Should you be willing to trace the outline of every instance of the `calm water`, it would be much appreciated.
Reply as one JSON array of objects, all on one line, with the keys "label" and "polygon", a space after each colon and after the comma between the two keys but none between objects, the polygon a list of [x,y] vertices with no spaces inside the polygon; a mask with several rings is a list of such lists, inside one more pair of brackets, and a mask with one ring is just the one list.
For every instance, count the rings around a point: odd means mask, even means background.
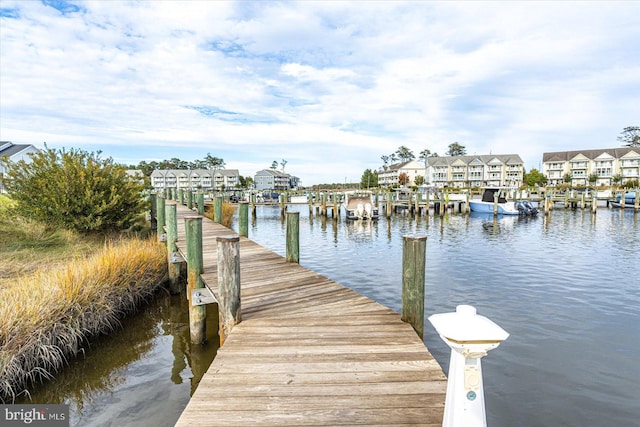
[{"label": "calm water", "polygon": [[[370,224],[309,217],[307,206],[300,208],[300,263],[399,312],[401,305],[402,236],[410,234],[427,235],[426,296],[426,315],[454,311],[457,304],[469,304],[507,330],[511,337],[483,359],[487,415],[489,426],[636,426],[640,417],[640,260],[640,220],[634,212],[600,209],[595,217],[588,212],[555,210],[550,218],[519,219],[459,215],[413,219],[402,215]],[[183,298],[160,295],[137,315],[124,321],[124,329],[94,343],[89,351],[61,373],[57,379],[32,392],[35,403],[70,403],[73,426],[170,426],[175,423],[216,350],[215,336],[205,348],[189,345],[186,304]],[[277,207],[259,207],[248,237],[284,256],[286,229]],[[427,322],[425,342],[444,370],[448,370],[449,350]],[[208,324],[209,334],[218,329],[216,323]]]},{"label": "calm water", "polygon": [[[459,215],[413,219],[403,215],[371,224],[310,218],[306,207],[300,207],[300,263],[399,312],[401,308],[402,256],[402,236],[412,234],[427,235],[426,290],[425,315],[454,311],[457,304],[471,304],[510,333],[510,338],[483,359],[488,424],[493,426],[636,426],[640,419],[640,222],[638,216],[629,211],[599,209],[596,217],[586,211],[554,210],[551,217],[528,218]],[[278,207],[258,207],[257,218],[248,231],[251,239],[281,254],[285,254],[285,224],[281,221]],[[425,343],[447,373],[450,351],[427,321]]]}]

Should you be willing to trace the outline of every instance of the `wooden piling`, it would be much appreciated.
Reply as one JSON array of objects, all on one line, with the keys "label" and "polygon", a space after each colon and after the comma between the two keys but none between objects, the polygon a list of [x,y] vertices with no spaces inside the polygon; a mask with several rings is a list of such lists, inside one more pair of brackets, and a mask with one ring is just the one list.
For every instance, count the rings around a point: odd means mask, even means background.
[{"label": "wooden piling", "polygon": [[186,198],[187,208],[191,210],[193,209],[193,193],[191,190],[187,190],[186,194]]},{"label": "wooden piling", "polygon": [[197,211],[199,215],[204,215],[204,210],[205,212],[204,205],[204,193],[200,192],[197,195]]},{"label": "wooden piling", "polygon": [[238,234],[241,236],[248,237],[248,202],[244,201],[239,201],[238,220],[239,224],[238,229]]},{"label": "wooden piling", "polygon": [[171,294],[179,294],[181,290],[180,276],[181,264],[182,260],[178,253],[176,242],[177,242],[177,208],[175,202],[165,204],[166,233],[167,237],[168,267],[169,287]]},{"label": "wooden piling", "polygon": [[299,212],[287,212],[286,235],[286,261],[293,263],[299,263]]},{"label": "wooden piling", "polygon": [[255,218],[256,214],[256,202],[257,196],[256,194],[252,192],[250,195],[250,208],[252,213],[252,217]]},{"label": "wooden piling", "polygon": [[191,299],[191,294],[194,289],[204,288],[201,276],[203,269],[202,230],[202,216],[191,215],[185,217],[185,223],[187,254],[187,276],[189,307],[190,339],[192,344],[203,344],[206,340],[206,305],[193,306]]},{"label": "wooden piling", "polygon": [[321,196],[321,215],[323,216],[327,216],[327,195],[326,193],[322,193]]},{"label": "wooden piling", "polygon": [[156,199],[157,225],[157,236],[159,241],[163,241],[165,233],[164,227],[165,223],[165,198],[159,194]]},{"label": "wooden piling", "polygon": [[597,212],[597,191],[594,191],[592,196],[591,205],[591,209],[594,214]]},{"label": "wooden piling", "polygon": [[410,324],[421,338],[424,338],[424,311],[426,247],[427,236],[403,236],[403,262],[402,293],[402,320]]},{"label": "wooden piling", "polygon": [[222,221],[222,206],[223,200],[222,196],[216,196],[214,199],[214,222],[219,223],[223,222]]},{"label": "wooden piling", "polygon": [[640,189],[636,187],[635,191],[634,210],[637,212],[640,208]]},{"label": "wooden piling", "polygon": [[392,208],[391,193],[389,192],[387,192],[386,197],[386,208],[385,212],[387,219],[390,219],[391,217]]},{"label": "wooden piling", "polygon": [[151,229],[153,230],[157,230],[157,194],[153,193],[151,193],[150,195],[149,193],[150,209],[150,221]]},{"label": "wooden piling", "polygon": [[240,278],[240,269],[239,236],[233,235],[219,236],[216,238],[217,246],[217,273],[219,301],[219,326],[220,344],[221,347],[234,326],[241,322]]},{"label": "wooden piling", "polygon": [[494,216],[498,214],[498,207],[499,195],[500,191],[496,191],[495,193],[494,191],[494,199],[493,212]]}]

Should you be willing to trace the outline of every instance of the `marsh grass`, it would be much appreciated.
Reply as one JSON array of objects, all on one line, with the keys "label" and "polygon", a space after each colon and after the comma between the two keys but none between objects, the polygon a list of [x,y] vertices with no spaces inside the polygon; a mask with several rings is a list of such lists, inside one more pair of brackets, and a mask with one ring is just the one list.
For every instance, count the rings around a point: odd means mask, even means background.
[{"label": "marsh grass", "polygon": [[[223,202],[222,207],[222,214],[221,225],[222,225],[228,228],[231,228],[233,224],[233,217],[236,211],[236,206],[230,203]],[[214,221],[213,205],[207,205],[204,216]]]},{"label": "marsh grass", "polygon": [[[64,365],[68,357],[76,354],[89,337],[110,331],[119,325],[119,319],[136,308],[141,301],[149,297],[166,278],[166,249],[154,239],[128,239],[117,242],[107,243],[95,254],[52,268],[48,266],[31,274],[14,277],[0,289],[0,385],[0,401],[10,402],[32,382],[48,378]],[[50,238],[65,240],[64,236]]]}]

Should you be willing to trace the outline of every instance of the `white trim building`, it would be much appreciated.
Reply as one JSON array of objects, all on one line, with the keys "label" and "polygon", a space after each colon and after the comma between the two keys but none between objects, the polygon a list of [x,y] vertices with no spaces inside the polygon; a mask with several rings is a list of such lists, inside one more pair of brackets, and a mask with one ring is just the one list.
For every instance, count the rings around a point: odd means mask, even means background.
[{"label": "white trim building", "polygon": [[405,185],[406,186],[410,187],[415,185],[415,178],[418,176],[426,177],[426,169],[424,163],[413,160],[405,162],[394,164],[388,166],[384,166],[378,170],[378,185],[381,187],[391,187],[399,184],[399,178],[402,173],[406,174],[408,179]]},{"label": "white trim building", "polygon": [[264,169],[257,172],[254,176],[254,185],[256,190],[280,190],[284,191],[289,190],[294,190],[298,188],[300,182],[300,178],[272,169]]},{"label": "white trim building", "polygon": [[613,184],[613,177],[617,175],[621,176],[623,184],[628,181],[640,179],[640,147],[621,147],[619,148],[571,151],[543,153],[543,160],[542,173],[547,179],[548,185],[554,186],[565,182],[564,177],[568,174],[571,178],[570,184],[574,186],[585,186],[589,184],[589,177],[593,174],[597,175],[596,186],[609,186]]},{"label": "white trim building", "polygon": [[427,175],[426,184],[441,188],[448,187],[457,188],[502,187],[518,187],[522,185],[524,172],[524,163],[518,154],[495,155],[454,156],[440,157],[428,157],[427,162]]},{"label": "white trim building", "polygon": [[[33,145],[29,144],[15,144],[9,141],[0,141],[0,159],[7,157],[9,162],[14,163],[22,160],[26,162],[31,162],[31,158],[29,154],[41,152],[40,150]],[[0,193],[6,193],[3,182],[6,169],[2,162],[0,162]]]},{"label": "white trim building", "polygon": [[228,169],[208,170],[200,169],[188,170],[176,169],[162,170],[156,169],[151,174],[151,184],[154,189],[161,190],[166,188],[189,189],[194,190],[198,189],[207,190],[235,189],[240,182],[239,171],[235,169]]}]

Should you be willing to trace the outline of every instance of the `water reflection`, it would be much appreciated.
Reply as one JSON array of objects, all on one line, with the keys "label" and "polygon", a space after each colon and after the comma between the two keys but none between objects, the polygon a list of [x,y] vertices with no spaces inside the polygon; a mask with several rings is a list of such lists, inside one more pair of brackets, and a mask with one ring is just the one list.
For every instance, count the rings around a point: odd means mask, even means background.
[{"label": "water reflection", "polygon": [[189,338],[188,307],[184,295],[170,296],[162,291],[136,314],[122,321],[122,328],[110,334],[94,339],[85,350],[84,354],[75,359],[51,381],[36,386],[31,392],[31,397],[15,403],[65,403],[70,405],[71,425],[125,425],[133,423],[164,425],[173,425],[217,352],[219,344],[217,336],[217,312],[212,305],[207,307],[207,344],[191,346]]},{"label": "water reflection", "polygon": [[[334,239],[310,225],[301,229],[301,264],[399,312],[401,305],[401,244],[403,235],[427,233],[426,290],[425,315],[453,311],[458,304],[473,304],[482,313],[506,329],[512,336],[483,362],[488,423],[493,426],[635,425],[640,416],[637,398],[640,394],[636,362],[640,356],[640,288],[636,279],[640,241],[638,214],[630,211],[599,209],[594,216],[590,211],[556,209],[552,213],[531,218],[512,216],[445,215],[428,218],[395,215],[389,220],[382,218],[368,230],[340,219]],[[284,253],[283,236],[278,224],[266,219],[270,214],[266,209],[259,214],[259,224],[250,238],[279,253]],[[450,350],[428,325],[425,330],[425,342],[443,368],[448,368]],[[322,221],[302,214],[301,221]],[[361,281],[364,273],[376,280]]]}]

